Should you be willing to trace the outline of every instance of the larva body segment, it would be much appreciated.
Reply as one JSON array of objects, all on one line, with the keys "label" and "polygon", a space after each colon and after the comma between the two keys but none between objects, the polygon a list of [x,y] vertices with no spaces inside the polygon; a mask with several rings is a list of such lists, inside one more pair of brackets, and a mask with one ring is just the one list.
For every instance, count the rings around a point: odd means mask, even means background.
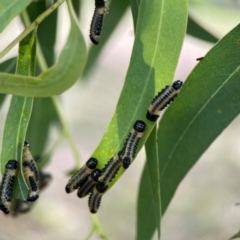
[{"label": "larva body segment", "polygon": [[98,181],[100,186],[106,186],[109,182],[113,181],[112,180],[115,176],[122,165],[122,161],[119,157],[117,153],[114,157],[109,160],[109,161],[102,170],[101,176],[100,176]]},{"label": "larva body segment", "polygon": [[95,158],[90,158],[86,163],[78,172],[74,174],[68,182],[65,188],[66,193],[70,193],[77,189],[80,185],[82,185],[87,178],[93,171],[96,167],[98,162]]},{"label": "larva body segment", "polygon": [[10,212],[12,196],[13,192],[13,188],[15,179],[17,174],[17,161],[15,160],[9,160],[5,167],[5,171],[3,177],[0,187],[0,210],[1,210],[6,214],[8,214]]},{"label": "larva body segment", "polygon": [[[11,209],[11,214],[12,216],[16,216],[21,213],[25,213],[29,212],[34,204],[35,203],[17,199],[14,205]],[[39,190],[42,191],[42,189],[46,187],[50,182],[52,178],[51,174],[45,173],[40,170],[39,173]]]},{"label": "larva body segment", "polygon": [[167,86],[160,92],[155,97],[151,103],[148,109],[146,116],[147,119],[153,122],[157,121],[157,120],[159,117],[162,110],[168,105],[172,102],[179,92],[181,88],[183,83],[181,80],[176,80],[178,81],[173,82],[173,84],[169,86]]},{"label": "larva body segment", "polygon": [[91,23],[90,30],[90,35],[89,35],[92,42],[97,45],[99,42],[103,25],[103,22],[105,14],[107,14],[108,9],[106,6],[106,5],[105,1],[101,0],[95,0],[95,8],[93,16]]},{"label": "larva body segment", "polygon": [[105,188],[99,187],[99,185],[98,183],[91,193],[89,199],[89,208],[90,212],[94,214],[95,213],[97,212],[100,206],[101,202],[102,196],[106,190],[107,188],[107,186],[103,187]]},{"label": "larva body segment", "polygon": [[29,194],[27,200],[31,202],[37,200],[39,196],[39,172],[35,161],[31,153],[30,147],[27,141],[25,141],[23,150],[22,159],[23,172],[24,178],[28,186],[29,190]]},{"label": "larva body segment", "polygon": [[146,125],[143,121],[137,120],[134,125],[125,142],[124,145],[123,149],[121,150],[119,154],[120,158],[122,161],[122,165],[124,169],[127,169],[131,163],[135,155],[137,147],[139,142],[142,137],[146,127]]},{"label": "larva body segment", "polygon": [[92,175],[89,175],[86,181],[81,185],[79,187],[77,194],[79,198],[82,198],[89,194],[90,192],[97,183],[98,179],[101,174],[101,170],[97,169],[96,169],[90,174]]}]

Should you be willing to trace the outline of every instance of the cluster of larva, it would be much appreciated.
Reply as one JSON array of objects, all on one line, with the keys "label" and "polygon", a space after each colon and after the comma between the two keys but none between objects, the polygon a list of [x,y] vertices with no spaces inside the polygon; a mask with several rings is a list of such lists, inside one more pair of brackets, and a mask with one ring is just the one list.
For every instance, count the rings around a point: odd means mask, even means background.
[{"label": "cluster of larva", "polygon": [[[89,159],[85,165],[74,175],[72,177],[68,182],[65,189],[67,193],[69,193],[77,189],[78,189],[77,195],[81,198],[86,196],[86,195],[90,194],[89,201],[89,208],[91,213],[96,213],[100,207],[101,199],[103,195],[106,191],[108,187],[108,184],[112,181],[119,170],[122,166],[125,170],[130,166],[135,156],[139,141],[140,141],[144,134],[144,132],[147,126],[145,122],[137,119],[132,129],[128,135],[124,143],[122,150],[117,153],[110,159],[102,170],[96,169],[98,161],[94,158]],[[149,121],[156,122],[160,115],[161,111],[165,108],[172,102],[179,92],[181,88],[183,83],[181,80],[177,80],[170,85],[165,87],[162,91],[158,93],[151,103],[147,111],[146,117]]]},{"label": "cluster of larva", "polygon": [[39,190],[43,188],[48,184],[52,177],[48,174],[45,174],[38,170],[36,163],[31,153],[29,142],[25,141],[24,144],[22,156],[22,164],[23,174],[24,178],[29,190],[27,201],[21,200],[17,200],[12,207],[12,197],[15,179],[17,178],[18,170],[18,162],[15,160],[9,160],[5,166],[5,170],[2,181],[0,187],[0,209],[6,214],[10,213],[15,216],[19,213],[21,213],[29,211],[31,207],[33,202],[37,200],[39,196]]},{"label": "cluster of larva", "polygon": [[95,0],[95,8],[93,16],[91,23],[90,30],[90,36],[89,34],[90,39],[93,43],[97,45],[99,42],[102,30],[104,17],[108,12],[108,8],[106,6],[106,1],[102,0]]}]

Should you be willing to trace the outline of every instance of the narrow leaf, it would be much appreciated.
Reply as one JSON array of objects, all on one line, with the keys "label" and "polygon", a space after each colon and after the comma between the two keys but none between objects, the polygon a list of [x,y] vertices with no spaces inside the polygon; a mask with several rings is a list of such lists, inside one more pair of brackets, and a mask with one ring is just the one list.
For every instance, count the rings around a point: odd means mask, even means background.
[{"label": "narrow leaf", "polygon": [[58,61],[55,65],[39,75],[38,77],[25,76],[9,74],[5,73],[0,73],[0,92],[3,93],[13,94],[21,96],[25,96],[44,97],[60,94],[65,91],[73,85],[81,75],[83,71],[85,65],[87,53],[86,50],[86,46],[81,32],[80,31],[74,12],[71,5],[71,1],[68,1],[69,12],[71,19],[71,28],[69,36],[67,42],[64,47],[59,57]]},{"label": "narrow leaf", "polygon": [[31,0],[20,0],[22,1],[16,0],[10,0],[12,1],[6,0],[1,0],[0,3],[0,34],[4,29],[8,24],[9,24],[11,20],[23,11],[27,6],[27,5],[31,3]]},{"label": "narrow leaf", "polygon": [[144,169],[142,180],[140,184],[140,188],[138,198],[138,206],[137,229],[137,240],[144,240],[151,239],[153,233],[156,227],[158,231],[158,239],[160,239],[161,210],[160,187],[160,179],[159,164],[156,133],[156,125],[145,144],[146,150],[146,154],[147,158],[146,163]]},{"label": "narrow leaf", "polygon": [[240,230],[239,232],[235,234],[235,235],[230,238],[230,240],[235,239],[236,239],[240,238]]},{"label": "narrow leaf", "polygon": [[[176,2],[161,0],[163,1],[154,0],[150,2],[142,0],[140,5],[139,16],[141,15],[137,22],[136,36],[131,59],[130,64],[123,89],[114,115],[100,143],[92,156],[99,160],[99,168],[102,168],[110,158],[122,148],[126,138],[133,126],[136,120],[142,120],[146,122],[147,126],[144,135],[139,144],[137,152],[140,150],[154,126],[154,124],[146,119],[146,111],[153,97],[168,83],[172,81],[174,74],[185,33],[187,16],[187,1],[183,0]],[[118,175],[110,185],[112,185],[123,172],[122,168]],[[168,52],[171,48],[171,54]]]},{"label": "narrow leaf", "polygon": [[[33,98],[12,96],[12,98],[5,125],[3,137],[2,149],[0,167],[2,175],[3,174],[6,163],[11,159],[17,160],[19,168],[17,182],[14,188],[14,199],[21,199],[25,200],[27,198],[28,190],[25,182],[23,177],[22,166],[22,152],[23,146],[25,139],[26,132],[31,113],[33,102]],[[17,67],[17,73],[25,75],[33,75],[35,70],[35,57],[36,51],[35,30],[22,40],[19,45],[19,51]]]},{"label": "narrow leaf", "polygon": [[208,32],[199,25],[190,17],[188,19],[187,32],[188,34],[200,39],[211,42],[215,43],[219,40],[217,38],[212,35],[212,34]]},{"label": "narrow leaf", "polygon": [[158,143],[159,151],[162,200],[162,211],[165,211],[173,196],[178,186],[187,173],[212,143],[233,120],[240,113],[240,58],[240,25],[238,25],[212,48],[204,58],[194,69],[188,77],[179,95],[174,103],[166,111],[160,123],[158,134]]}]

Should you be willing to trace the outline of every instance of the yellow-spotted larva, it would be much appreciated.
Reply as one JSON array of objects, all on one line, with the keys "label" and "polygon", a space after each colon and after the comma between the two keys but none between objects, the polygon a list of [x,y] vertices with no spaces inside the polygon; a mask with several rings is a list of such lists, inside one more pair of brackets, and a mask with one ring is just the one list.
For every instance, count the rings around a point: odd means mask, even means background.
[{"label": "yellow-spotted larva", "polygon": [[102,195],[103,195],[107,188],[107,186],[106,186],[103,188],[99,186],[99,185],[98,183],[94,189],[93,187],[93,190],[90,195],[89,200],[89,208],[90,212],[94,214],[95,213],[97,212],[100,206],[101,202]]},{"label": "yellow-spotted larva", "polygon": [[149,120],[155,122],[159,117],[161,112],[166,106],[172,102],[179,92],[181,88],[183,83],[180,79],[176,81],[171,84],[173,85],[167,86],[160,92],[158,94],[153,100],[150,105],[147,112],[146,117]]},{"label": "yellow-spotted larva", "polygon": [[89,35],[92,42],[97,45],[99,42],[103,25],[103,22],[105,14],[107,14],[108,9],[104,0],[95,0],[95,8],[93,16],[91,23],[90,31],[90,35]]},{"label": "yellow-spotted larva", "polygon": [[102,170],[101,176],[100,176],[98,181],[100,186],[102,186],[102,187],[106,185],[110,182],[112,181],[112,180],[115,176],[122,165],[122,161],[119,157],[117,153],[114,157],[112,157]]},{"label": "yellow-spotted larva", "polygon": [[0,187],[0,210],[1,210],[6,214],[8,214],[10,211],[12,197],[13,191],[14,182],[17,174],[17,167],[18,165],[16,160],[9,160],[5,167],[5,171],[3,177]]},{"label": "yellow-spotted larva", "polygon": [[96,167],[98,162],[97,159],[93,158],[90,158],[86,163],[78,172],[74,174],[68,182],[65,188],[66,193],[70,193],[77,189],[87,178],[89,174],[90,175]]},{"label": "yellow-spotted larva", "polygon": [[134,125],[125,142],[124,145],[123,149],[119,152],[119,156],[122,161],[122,165],[124,169],[127,169],[131,163],[133,159],[134,158],[138,143],[142,137],[145,130],[146,126],[145,122],[141,121],[142,120],[137,120]]},{"label": "yellow-spotted larva", "polygon": [[23,172],[24,178],[28,186],[29,190],[29,194],[27,200],[31,202],[37,200],[39,196],[39,172],[35,161],[32,156],[29,144],[27,141],[25,141],[23,149],[22,160]]},{"label": "yellow-spotted larva", "polygon": [[82,198],[89,194],[90,192],[97,183],[98,181],[98,179],[101,174],[101,170],[97,169],[95,169],[88,177],[79,187],[77,194],[79,198]]}]

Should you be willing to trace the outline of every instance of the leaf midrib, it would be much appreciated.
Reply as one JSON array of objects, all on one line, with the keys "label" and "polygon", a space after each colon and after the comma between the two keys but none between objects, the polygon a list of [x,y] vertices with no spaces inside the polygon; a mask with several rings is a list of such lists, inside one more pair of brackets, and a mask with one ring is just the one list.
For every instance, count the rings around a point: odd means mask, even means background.
[{"label": "leaf midrib", "polygon": [[[137,112],[139,108],[140,104],[142,101],[144,94],[146,91],[146,86],[147,86],[150,79],[150,77],[149,77],[151,74],[153,65],[154,65],[156,54],[158,47],[158,43],[159,43],[161,27],[162,23],[163,13],[163,8],[165,1],[166,0],[162,0],[161,3],[161,9],[160,19],[159,23],[158,32],[157,38],[154,50],[154,52],[152,60],[150,67],[149,73],[148,74],[147,81],[145,81],[144,87],[142,93],[142,94],[139,101],[138,102],[137,108],[135,108],[135,111],[133,115],[132,116],[131,122],[133,122],[134,119],[137,114]],[[125,132],[122,138],[122,139],[117,146],[116,149],[118,149],[123,141],[124,141],[124,137],[129,131],[129,129],[133,126],[129,126],[127,130]]]}]

